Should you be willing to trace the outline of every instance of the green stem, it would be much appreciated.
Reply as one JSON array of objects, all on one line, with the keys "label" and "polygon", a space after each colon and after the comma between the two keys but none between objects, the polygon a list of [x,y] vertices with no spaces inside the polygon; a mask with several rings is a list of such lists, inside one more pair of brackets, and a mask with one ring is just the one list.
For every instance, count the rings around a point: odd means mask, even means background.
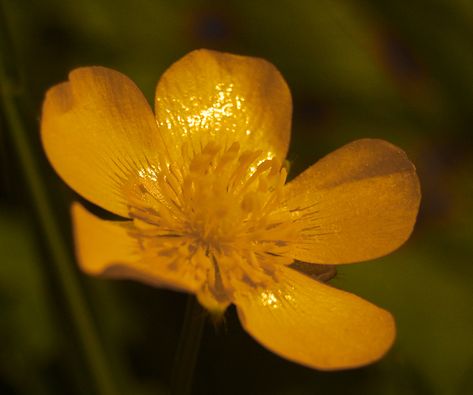
[{"label": "green stem", "polygon": [[116,394],[114,381],[109,371],[103,349],[100,343],[73,268],[74,263],[66,246],[59,226],[55,219],[53,207],[49,199],[32,149],[29,143],[27,130],[23,122],[17,102],[22,90],[18,86],[17,69],[12,54],[11,45],[8,39],[7,23],[3,10],[3,3],[0,3],[0,98],[8,132],[30,191],[47,244],[60,288],[63,294],[78,341],[82,345],[85,361],[96,384],[97,394],[104,395],[112,395]]},{"label": "green stem", "polygon": [[197,300],[193,295],[189,295],[187,302],[186,311],[178,348],[175,361],[171,385],[171,395],[189,395],[191,392],[194,372],[195,368],[204,326],[206,319],[206,313]]}]

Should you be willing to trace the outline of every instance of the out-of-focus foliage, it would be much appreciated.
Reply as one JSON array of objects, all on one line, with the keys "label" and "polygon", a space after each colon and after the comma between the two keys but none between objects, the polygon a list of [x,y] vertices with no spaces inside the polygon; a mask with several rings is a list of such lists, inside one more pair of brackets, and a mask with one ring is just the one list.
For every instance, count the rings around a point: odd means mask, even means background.
[{"label": "out-of-focus foliage", "polygon": [[[5,207],[0,211],[0,249],[2,256],[0,267],[0,306],[1,310],[0,327],[0,335],[2,339],[2,347],[0,353],[0,367],[3,377],[10,385],[14,385],[26,392],[31,392],[37,387],[38,394],[47,393],[44,382],[41,376],[47,368],[57,357],[57,349],[54,339],[57,330],[52,324],[48,298],[45,288],[44,278],[41,273],[37,249],[33,239],[32,232],[24,215],[17,210],[7,211]],[[24,379],[29,376],[29,380]]]},{"label": "out-of-focus foliage", "polygon": [[[401,250],[384,259],[340,268],[333,285],[353,291],[392,311],[397,319],[399,333],[395,347],[382,362],[359,370],[334,373],[315,372],[278,358],[254,343],[241,329],[232,309],[220,324],[207,325],[197,369],[195,393],[216,394],[266,393],[277,394],[464,394],[473,392],[473,309],[473,225],[473,160],[471,138],[473,123],[473,2],[466,0],[380,0],[217,1],[86,0],[71,3],[57,0],[27,1],[6,0],[4,7],[26,85],[30,114],[37,122],[44,93],[48,87],[66,78],[67,72],[76,66],[98,64],[118,69],[133,78],[151,100],[157,79],[167,66],[192,49],[205,47],[267,58],[281,70],[292,90],[294,102],[294,123],[290,156],[292,176],[342,144],[361,137],[382,137],[404,148],[418,169],[423,191],[422,209],[413,236]],[[69,339],[70,323],[64,322],[59,293],[54,284],[33,216],[25,208],[33,205],[22,183],[15,156],[1,129],[0,244],[0,336],[0,394],[86,394],[81,368]],[[184,296],[127,282],[109,282],[83,278],[83,282],[115,375],[124,394],[160,393],[168,384],[182,320]],[[64,230],[68,234],[67,206],[73,197],[40,157]],[[39,145],[37,128],[31,128],[31,144]]]}]

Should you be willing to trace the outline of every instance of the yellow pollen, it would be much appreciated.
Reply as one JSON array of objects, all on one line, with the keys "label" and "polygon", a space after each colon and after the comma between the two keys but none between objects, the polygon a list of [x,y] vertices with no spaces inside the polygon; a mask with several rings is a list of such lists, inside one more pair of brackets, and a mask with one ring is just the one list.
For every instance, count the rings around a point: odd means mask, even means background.
[{"label": "yellow pollen", "polygon": [[253,286],[263,285],[274,277],[277,265],[288,265],[292,260],[284,257],[284,251],[297,232],[289,213],[283,206],[283,187],[286,177],[286,171],[277,159],[265,159],[261,151],[242,151],[237,141],[226,148],[214,142],[210,142],[198,153],[193,153],[185,143],[181,149],[185,165],[179,167],[172,165],[160,169],[153,177],[139,177],[139,189],[143,194],[143,198],[130,201],[130,215],[134,221],[132,235],[137,239],[144,254],[159,261],[159,256],[175,256],[171,270],[183,270],[190,267],[202,281],[207,282],[209,291],[230,294],[242,283]]}]

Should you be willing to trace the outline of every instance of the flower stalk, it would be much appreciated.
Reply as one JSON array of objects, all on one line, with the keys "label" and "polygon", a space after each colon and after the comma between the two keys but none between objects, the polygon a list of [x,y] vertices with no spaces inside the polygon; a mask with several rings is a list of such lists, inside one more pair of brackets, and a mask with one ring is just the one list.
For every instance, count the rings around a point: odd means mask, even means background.
[{"label": "flower stalk", "polygon": [[175,363],[171,380],[171,395],[189,395],[192,389],[193,377],[198,356],[202,336],[207,315],[194,295],[189,295],[187,301],[185,316],[180,337],[178,349],[176,354]]}]

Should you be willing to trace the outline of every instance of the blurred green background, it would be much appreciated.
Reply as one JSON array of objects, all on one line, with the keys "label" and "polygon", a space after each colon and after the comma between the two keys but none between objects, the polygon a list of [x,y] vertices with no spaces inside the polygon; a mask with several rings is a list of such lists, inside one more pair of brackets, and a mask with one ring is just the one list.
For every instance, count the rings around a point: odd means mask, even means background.
[{"label": "blurred green background", "polygon": [[[22,110],[33,155],[70,252],[69,203],[77,197],[54,174],[41,150],[37,133],[44,90],[67,78],[68,71],[82,65],[105,65],[129,75],[152,101],[156,80],[169,65],[192,49],[203,47],[267,58],[280,69],[292,90],[294,102],[293,134],[290,155],[292,177],[327,153],[348,142],[363,137],[384,138],[403,148],[417,167],[423,190],[422,208],[413,236],[398,252],[376,261],[341,267],[332,285],[355,292],[394,313],[398,324],[398,337],[394,347],[381,362],[362,369],[331,373],[313,371],[278,358],[258,345],[241,329],[233,307],[228,310],[222,323],[206,325],[197,366],[194,394],[473,394],[473,152],[473,2],[469,0],[364,0],[232,1],[87,0],[66,2],[57,0],[6,0],[3,6],[14,49],[1,55],[15,61],[22,78]],[[31,194],[2,116],[0,140],[0,394],[95,394],[95,387],[70,315]],[[169,383],[187,296],[126,281],[108,281],[88,278],[72,269],[92,318],[119,394],[141,395],[166,393]]]}]

